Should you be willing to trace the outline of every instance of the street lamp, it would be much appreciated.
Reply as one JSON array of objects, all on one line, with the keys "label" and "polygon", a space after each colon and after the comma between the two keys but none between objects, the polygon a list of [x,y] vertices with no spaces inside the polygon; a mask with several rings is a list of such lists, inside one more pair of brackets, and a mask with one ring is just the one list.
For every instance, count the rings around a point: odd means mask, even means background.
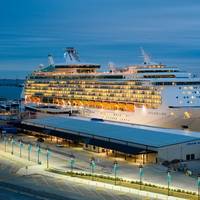
[{"label": "street lamp", "polygon": [[72,153],[70,156],[70,162],[71,174],[73,172],[75,161],[75,157]]},{"label": "street lamp", "polygon": [[20,157],[22,157],[22,150],[23,144],[21,140],[20,140],[19,144],[20,152]]},{"label": "street lamp", "polygon": [[3,138],[4,142],[4,150],[6,153],[7,149],[7,139],[5,135],[4,136]]},{"label": "street lamp", "polygon": [[39,144],[37,148],[36,147],[37,157],[37,163],[40,164],[41,164],[40,161],[40,154],[41,150]]},{"label": "street lamp", "polygon": [[200,200],[200,173],[197,179],[198,191],[198,200]]},{"label": "street lamp", "polygon": [[48,148],[46,154],[47,164],[47,168],[49,168],[49,163],[50,151]]},{"label": "street lamp", "polygon": [[92,174],[92,180],[94,180],[93,173],[94,175],[95,166],[96,168],[95,158],[93,156],[90,161],[90,165]]},{"label": "street lamp", "polygon": [[139,166],[139,170],[140,184],[140,189],[141,191],[142,182],[142,178],[144,175],[143,169],[143,165],[140,164]]},{"label": "street lamp", "polygon": [[30,158],[31,151],[32,149],[32,145],[30,143],[28,146],[28,161],[32,160]]},{"label": "street lamp", "polygon": [[118,167],[118,162],[115,160],[113,164],[113,168],[115,177],[115,186],[116,184],[116,180]]},{"label": "street lamp", "polygon": [[12,147],[11,153],[13,156],[14,152],[14,147],[15,141],[12,137],[11,144],[11,149]]},{"label": "street lamp", "polygon": [[167,172],[167,176],[168,190],[168,197],[169,195],[170,189],[171,179],[171,175],[170,170],[169,168]]}]

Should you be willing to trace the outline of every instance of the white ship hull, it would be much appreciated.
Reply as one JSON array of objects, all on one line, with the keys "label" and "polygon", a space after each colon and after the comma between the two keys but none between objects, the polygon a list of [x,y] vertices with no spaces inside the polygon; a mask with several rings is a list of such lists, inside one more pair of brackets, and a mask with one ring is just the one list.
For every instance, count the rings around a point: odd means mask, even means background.
[{"label": "white ship hull", "polygon": [[69,46],[64,53],[65,62],[61,63],[55,64],[51,55],[49,55],[49,65],[33,72],[26,81],[25,88],[25,102],[29,103],[44,104],[48,105],[53,104],[60,106],[64,109],[68,107],[79,110],[81,116],[93,118],[100,118],[106,120],[124,123],[136,124],[149,126],[170,128],[183,129],[188,129],[192,131],[200,131],[200,78],[192,76],[192,74],[179,69],[180,68],[150,62],[149,56],[142,50],[142,54],[144,58],[144,65],[132,65],[121,68],[114,68],[112,67],[108,70],[101,72],[99,64],[81,63],[75,49]]},{"label": "white ship hull", "polygon": [[[136,109],[135,112],[114,111],[108,110],[95,109],[87,108],[89,109],[84,109],[80,110],[81,116],[93,118],[98,118],[110,121],[114,121],[124,123],[136,124],[143,125],[159,127],[170,128],[181,129],[185,129],[183,128],[193,131],[200,131],[200,110],[195,108],[189,109],[183,109],[185,108],[177,109],[158,109],[160,110],[152,109]],[[185,117],[185,112],[190,113],[190,117]]]}]

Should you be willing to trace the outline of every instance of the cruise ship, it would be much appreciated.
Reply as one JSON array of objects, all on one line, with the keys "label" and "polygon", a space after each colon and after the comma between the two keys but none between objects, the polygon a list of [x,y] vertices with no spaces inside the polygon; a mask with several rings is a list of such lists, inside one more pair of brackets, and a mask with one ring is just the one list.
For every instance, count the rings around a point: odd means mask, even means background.
[{"label": "cruise ship", "polygon": [[121,68],[117,68],[112,65],[109,66],[107,71],[101,71],[99,64],[87,63],[80,62],[79,56],[77,52],[74,48],[70,47],[65,50],[63,63],[55,63],[52,55],[48,55],[48,66],[43,66],[31,73],[27,78],[24,89],[25,105],[54,105],[65,108],[69,107],[78,110],[78,115],[83,117],[94,118],[117,122],[169,128],[185,129],[193,131],[200,131],[200,79],[191,75],[190,73],[183,71],[176,67],[168,66],[161,64],[152,63],[148,55],[142,48],[142,54],[144,59],[144,63],[140,65],[132,65]]}]

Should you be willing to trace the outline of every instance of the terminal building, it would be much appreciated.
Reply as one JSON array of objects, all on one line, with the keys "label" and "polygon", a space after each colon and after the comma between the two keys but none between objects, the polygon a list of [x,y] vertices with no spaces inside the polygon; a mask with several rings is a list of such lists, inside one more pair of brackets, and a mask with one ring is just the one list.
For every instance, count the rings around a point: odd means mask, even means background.
[{"label": "terminal building", "polygon": [[136,125],[118,124],[96,119],[91,119],[68,117],[51,116],[42,118],[25,120],[20,123],[20,128],[35,133],[62,138],[66,141],[72,141],[82,145],[85,149],[101,153],[123,156],[127,159],[130,159],[134,162],[142,164],[176,160],[189,160],[200,159],[200,133],[190,132],[178,130],[156,128]]}]

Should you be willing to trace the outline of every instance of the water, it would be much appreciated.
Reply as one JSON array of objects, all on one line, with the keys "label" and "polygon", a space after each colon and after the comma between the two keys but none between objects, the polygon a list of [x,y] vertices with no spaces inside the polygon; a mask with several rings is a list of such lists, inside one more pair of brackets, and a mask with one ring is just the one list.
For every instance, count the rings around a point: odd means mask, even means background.
[{"label": "water", "polygon": [[21,94],[22,90],[22,88],[16,87],[0,86],[0,98],[4,98],[12,100],[16,99],[20,99]]},{"label": "water", "polygon": [[200,62],[200,0],[195,0],[191,1],[185,0],[162,1],[158,0],[84,0],[45,0],[41,1],[29,0],[12,0],[10,1],[1,1],[1,7],[3,8],[0,13],[0,32],[0,77],[25,77],[27,73],[37,68],[38,64],[47,64],[47,54],[52,53],[55,57],[56,62],[63,60],[63,49],[67,46],[73,46],[77,48],[83,61],[99,63],[105,68],[109,61],[113,61],[118,67],[132,63],[142,63],[139,47],[142,46],[150,53],[154,61],[165,63],[171,65],[176,65],[184,69],[195,72],[199,72]]}]

